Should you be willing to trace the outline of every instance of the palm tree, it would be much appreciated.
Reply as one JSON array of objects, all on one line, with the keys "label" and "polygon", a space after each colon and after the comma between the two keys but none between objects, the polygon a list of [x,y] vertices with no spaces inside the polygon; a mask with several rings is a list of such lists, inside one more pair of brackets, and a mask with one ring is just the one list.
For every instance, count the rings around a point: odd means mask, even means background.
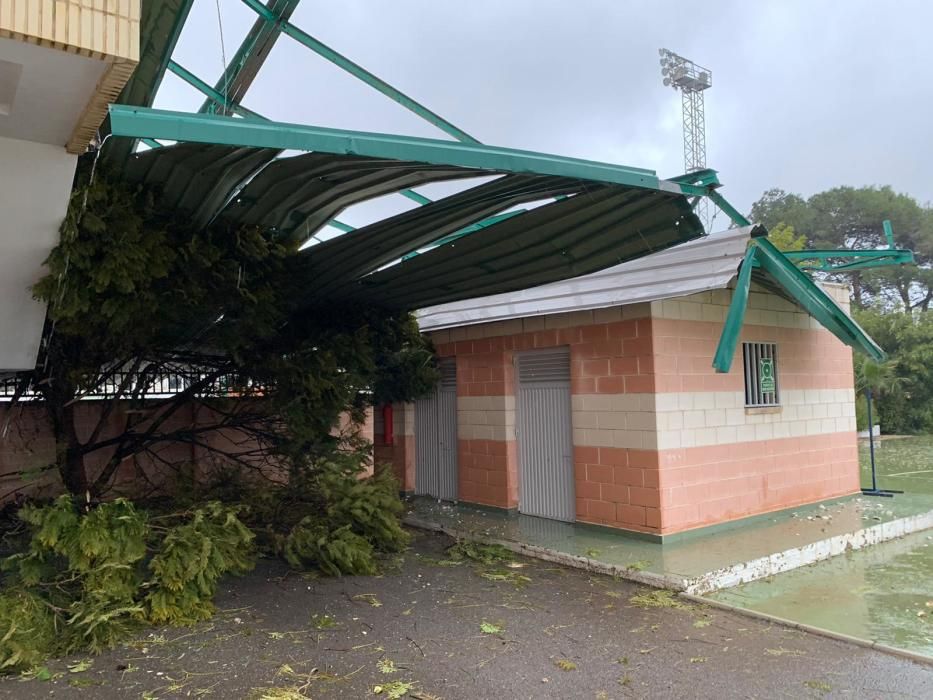
[{"label": "palm tree", "polygon": [[904,379],[896,374],[894,363],[890,361],[884,362],[876,362],[869,359],[860,358],[855,367],[855,383],[857,391],[876,396],[881,396],[894,392],[902,386]]}]

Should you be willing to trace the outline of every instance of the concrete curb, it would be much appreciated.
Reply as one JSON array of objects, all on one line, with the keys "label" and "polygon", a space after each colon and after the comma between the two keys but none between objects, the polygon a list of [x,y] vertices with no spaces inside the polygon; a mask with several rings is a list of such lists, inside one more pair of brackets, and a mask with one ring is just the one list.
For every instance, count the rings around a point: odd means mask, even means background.
[{"label": "concrete curb", "polygon": [[917,653],[884,644],[879,642],[868,640],[810,625],[793,621],[781,617],[744,608],[720,601],[710,599],[680,591],[679,596],[696,604],[720,609],[753,618],[771,622],[809,633],[881,652],[925,665],[933,665],[933,658]]},{"label": "concrete curb", "polygon": [[933,528],[933,510],[923,513],[893,520],[821,540],[713,571],[685,581],[681,589],[690,594],[699,595],[757,580],[822,561],[847,552],[899,538],[909,534]]},{"label": "concrete curb", "polygon": [[454,538],[499,545],[513,552],[552,562],[618,577],[656,587],[668,589],[693,595],[700,595],[750,582],[819,562],[847,552],[892,540],[933,527],[933,510],[835,536],[715,570],[693,577],[633,570],[621,565],[607,563],[585,556],[575,555],[536,545],[482,535],[472,531],[450,527],[409,514],[404,519],[405,523],[417,528],[444,533]]},{"label": "concrete curb", "polygon": [[403,519],[403,523],[412,527],[433,532],[441,532],[455,539],[473,541],[502,547],[510,551],[546,561],[629,580],[655,587],[668,589],[680,592],[685,590],[685,580],[681,577],[632,570],[620,565],[609,564],[587,557],[569,554],[548,548],[483,535],[467,530],[457,529],[409,515]]}]

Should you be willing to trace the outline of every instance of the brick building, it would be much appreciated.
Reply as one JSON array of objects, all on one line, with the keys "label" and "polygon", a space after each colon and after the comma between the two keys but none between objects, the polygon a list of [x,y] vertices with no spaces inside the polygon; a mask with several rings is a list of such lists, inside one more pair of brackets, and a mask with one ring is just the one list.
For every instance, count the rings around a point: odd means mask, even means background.
[{"label": "brick building", "polygon": [[[592,523],[661,536],[857,492],[859,483],[851,348],[811,316],[815,300],[799,298],[802,291],[784,289],[757,264],[729,371],[717,372],[712,366],[742,265],[751,265],[752,229],[744,228],[714,235],[590,275],[533,289],[433,307],[418,313],[422,328],[434,342],[444,377],[434,396],[393,409],[393,437],[387,441],[380,411],[375,426],[377,460],[391,461],[406,491],[565,520]],[[823,308],[848,313],[848,295],[845,286],[811,284]]]}]

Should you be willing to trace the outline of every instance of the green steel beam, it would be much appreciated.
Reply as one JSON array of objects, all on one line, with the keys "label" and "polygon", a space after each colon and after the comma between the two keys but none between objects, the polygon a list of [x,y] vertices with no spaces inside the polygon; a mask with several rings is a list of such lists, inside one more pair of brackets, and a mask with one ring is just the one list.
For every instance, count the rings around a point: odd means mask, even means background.
[{"label": "green steel beam", "polygon": [[109,110],[113,135],[134,138],[151,138],[247,147],[262,147],[343,154],[473,168],[484,171],[539,174],[574,178],[675,193],[685,193],[682,185],[659,179],[654,171],[521,150],[414,137],[342,130],[283,123],[117,105],[110,105]]},{"label": "green steel beam", "polygon": [[332,219],[325,225],[329,225],[343,232],[351,232],[355,230],[355,227],[341,222],[336,219]]},{"label": "green steel beam", "polygon": [[277,26],[279,30],[388,97],[459,141],[478,145],[479,141],[429,109],[403,93],[352,61],[289,22],[281,20],[259,0],[242,0],[247,6],[268,22]]},{"label": "green steel beam", "polygon": [[708,192],[708,197],[738,226],[748,226],[752,223],[714,189],[711,186]]},{"label": "green steel beam", "polygon": [[157,141],[153,139],[147,138],[140,139],[143,143],[151,148],[161,148],[162,144]]},{"label": "green steel beam", "polygon": [[717,372],[724,373],[729,372],[744,322],[744,318],[749,296],[752,271],[757,253],[757,248],[752,241],[747,249],[746,254],[740,267],[735,288],[724,326],[714,355],[713,366]]},{"label": "green steel beam", "polygon": [[796,266],[769,241],[765,237],[752,240],[740,269],[733,297],[714,357],[713,366],[720,373],[729,373],[741,332],[749,294],[752,271],[756,268],[767,274],[816,320],[843,342],[864,353],[874,360],[881,361],[886,356],[879,346],[805,273]]},{"label": "green steel beam", "polygon": [[704,169],[687,173],[674,177],[668,178],[670,181],[679,183],[703,186],[712,186],[719,185],[718,174],[716,170],[712,169]]},{"label": "green steel beam", "polygon": [[784,255],[791,258],[800,259],[829,259],[849,257],[854,258],[862,257],[871,258],[875,258],[881,256],[898,256],[902,254],[907,254],[912,255],[912,251],[904,249],[843,249],[806,249],[795,251],[784,251]]},{"label": "green steel beam", "polygon": [[275,22],[270,21],[263,16],[258,17],[233,56],[213,89],[218,94],[227,98],[219,100],[212,98],[205,100],[198,111],[202,113],[217,113],[217,106],[221,107],[221,113],[230,114],[227,104],[237,105],[241,102],[277,40],[281,30],[279,21],[288,21],[301,0],[268,0],[265,8],[279,20]]},{"label": "green steel beam", "polygon": [[[848,249],[819,249],[784,252],[786,258],[796,261],[799,269],[829,272],[843,272],[864,269],[900,265],[915,264],[913,250],[895,248],[892,226],[890,220],[885,219],[882,223],[885,238],[888,245],[887,249],[856,250]],[[848,260],[848,262],[831,263],[832,260]],[[818,264],[811,263],[816,260]]]},{"label": "green steel beam", "polygon": [[425,205],[430,204],[432,200],[411,189],[400,190],[400,194],[417,203],[421,205]]},{"label": "green steel beam", "polygon": [[[833,272],[844,272],[856,270],[895,266],[902,265],[915,264],[915,262],[912,251],[901,251],[904,255],[884,256],[880,256],[876,259],[872,260],[860,260],[849,263],[836,265],[827,270]],[[821,269],[801,265],[801,269]]]},{"label": "green steel beam", "polygon": [[882,223],[884,234],[888,244],[888,247],[892,249],[895,247],[893,235],[893,228],[890,220],[884,219]]},{"label": "green steel beam", "polygon": [[885,354],[851,317],[847,314],[804,272],[791,262],[766,238],[759,238],[752,243],[758,248],[756,257],[764,271],[780,285],[813,317],[841,340],[854,348],[863,352],[875,361],[883,361]]},{"label": "green steel beam", "polygon": [[[262,116],[242,106],[231,100],[189,71],[175,61],[169,61],[168,69],[176,75],[208,97],[208,101],[217,104],[226,112],[231,112],[247,118],[266,120]],[[208,111],[202,108],[202,112]]]},{"label": "green steel beam", "polygon": [[[859,250],[843,249],[823,250],[814,250],[788,251],[783,254],[792,261],[800,261],[798,265],[800,269],[830,272],[840,272],[871,268],[911,264],[915,263],[913,251],[904,249]],[[832,263],[831,260],[851,260],[848,262]],[[816,264],[800,264],[815,260]]]}]

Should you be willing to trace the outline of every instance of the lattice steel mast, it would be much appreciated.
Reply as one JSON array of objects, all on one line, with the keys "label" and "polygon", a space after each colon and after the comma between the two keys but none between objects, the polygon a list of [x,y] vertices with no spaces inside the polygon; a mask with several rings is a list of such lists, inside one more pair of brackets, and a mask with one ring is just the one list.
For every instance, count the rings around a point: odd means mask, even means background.
[{"label": "lattice steel mast", "polygon": [[[685,173],[706,169],[706,149],[704,99],[704,91],[712,86],[712,72],[669,50],[659,49],[661,70],[664,85],[680,91],[682,100]],[[706,198],[699,198],[695,210],[708,232],[711,224],[708,205]]]}]

